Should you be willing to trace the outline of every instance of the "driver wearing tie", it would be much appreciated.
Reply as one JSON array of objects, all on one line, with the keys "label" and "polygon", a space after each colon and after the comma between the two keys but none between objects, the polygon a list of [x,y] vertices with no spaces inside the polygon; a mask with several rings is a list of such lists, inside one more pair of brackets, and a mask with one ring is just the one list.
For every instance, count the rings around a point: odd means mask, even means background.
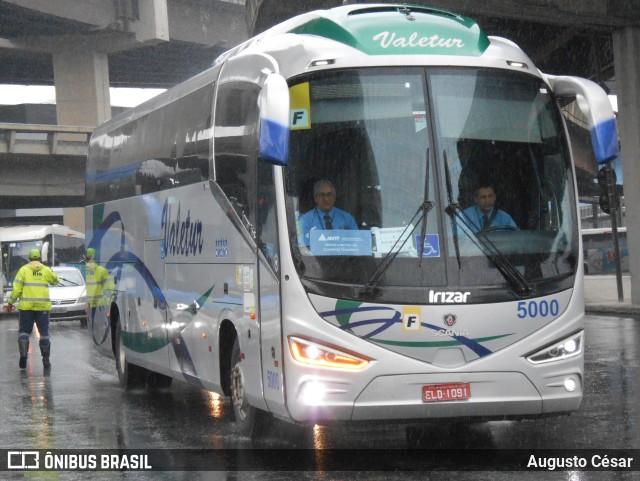
[{"label": "driver wearing tie", "polygon": [[316,206],[312,209],[301,216],[300,221],[305,246],[309,246],[310,240],[310,231],[314,229],[333,230],[357,230],[358,228],[353,216],[347,212],[334,206],[336,199],[336,193],[334,185],[328,180],[325,179],[317,181],[314,185],[314,199]]},{"label": "driver wearing tie", "polygon": [[500,230],[500,228],[506,228],[517,229],[517,225],[509,214],[502,210],[495,208],[496,194],[494,188],[490,183],[477,188],[474,194],[474,204],[464,210],[460,220],[475,233],[484,232],[491,230]]}]

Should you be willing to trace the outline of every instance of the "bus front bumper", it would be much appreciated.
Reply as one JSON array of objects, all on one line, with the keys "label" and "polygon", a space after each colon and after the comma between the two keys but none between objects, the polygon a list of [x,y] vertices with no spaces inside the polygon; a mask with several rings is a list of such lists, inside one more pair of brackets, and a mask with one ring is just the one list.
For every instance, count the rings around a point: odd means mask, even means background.
[{"label": "bus front bumper", "polygon": [[[566,372],[559,375],[557,371],[545,378],[539,379],[537,387],[521,372],[480,372],[468,373],[387,375],[374,378],[356,398],[354,403],[345,399],[348,390],[344,384],[316,380],[313,385],[313,395],[304,382],[298,392],[300,396],[294,410],[289,404],[289,413],[298,422],[425,420],[435,418],[476,417],[494,419],[521,418],[532,418],[558,413],[566,413],[577,410],[582,400],[582,376],[580,372]],[[469,397],[461,400],[427,401],[423,400],[423,391],[426,386],[460,384],[469,387]]]}]

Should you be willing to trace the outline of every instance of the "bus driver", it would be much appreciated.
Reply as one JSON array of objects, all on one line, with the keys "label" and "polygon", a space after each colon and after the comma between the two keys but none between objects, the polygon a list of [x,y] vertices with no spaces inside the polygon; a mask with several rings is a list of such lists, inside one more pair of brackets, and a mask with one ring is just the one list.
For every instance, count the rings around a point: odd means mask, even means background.
[{"label": "bus driver", "polygon": [[509,214],[502,210],[495,208],[496,194],[493,185],[487,183],[478,187],[474,193],[474,205],[463,210],[462,220],[474,233],[483,232],[491,229],[498,230],[501,228],[510,229],[517,229],[517,225]]},{"label": "bus driver", "polygon": [[316,207],[307,212],[300,217],[300,221],[304,245],[310,246],[310,231],[314,229],[335,230],[358,230],[358,227],[352,215],[345,211],[334,206],[336,198],[336,191],[332,182],[325,179],[315,182],[313,190]]}]

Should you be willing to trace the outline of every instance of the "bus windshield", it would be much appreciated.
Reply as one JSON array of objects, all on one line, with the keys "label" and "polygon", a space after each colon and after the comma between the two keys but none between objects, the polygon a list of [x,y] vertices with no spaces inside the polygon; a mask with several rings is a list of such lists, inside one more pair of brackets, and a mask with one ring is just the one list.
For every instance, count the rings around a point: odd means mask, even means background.
[{"label": "bus windshield", "polygon": [[473,68],[399,68],[391,69],[359,69],[319,73],[295,79],[290,85],[292,114],[289,167],[286,172],[288,222],[293,253],[299,273],[310,291],[329,295],[347,285],[339,294],[344,297],[363,295],[357,286],[375,286],[379,296],[392,291],[394,300],[407,295],[414,303],[425,299],[429,288],[440,286],[484,291],[488,296],[521,294],[545,283],[558,291],[575,272],[577,264],[578,236],[570,158],[559,109],[545,83],[536,77],[511,71]]},{"label": "bus windshield", "polygon": [[43,244],[43,240],[24,240],[26,241],[12,242],[7,242],[2,246],[3,266],[3,273],[7,281],[11,283],[15,277],[19,269],[24,265],[29,264],[29,253],[31,249],[36,248],[40,250]]}]

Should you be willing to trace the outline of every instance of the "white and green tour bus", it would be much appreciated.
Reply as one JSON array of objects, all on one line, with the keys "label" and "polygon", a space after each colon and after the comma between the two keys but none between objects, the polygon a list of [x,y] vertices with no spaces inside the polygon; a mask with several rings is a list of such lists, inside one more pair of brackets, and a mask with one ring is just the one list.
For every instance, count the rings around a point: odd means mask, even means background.
[{"label": "white and green tour bus", "polygon": [[[516,419],[568,413],[579,408],[583,393],[584,316],[582,251],[572,155],[560,106],[576,98],[590,124],[595,156],[603,164],[616,156],[619,142],[608,96],[593,82],[580,78],[544,75],[512,41],[487,36],[475,22],[450,12],[418,6],[358,4],[300,15],[270,29],[220,56],[210,69],[98,127],[91,139],[87,171],[87,242],[115,282],[89,326],[98,349],[114,357],[121,386],[168,386],[173,378],[230,396],[240,432],[252,436],[272,418],[303,424],[366,421],[424,421],[435,418]],[[328,179],[336,188],[335,206],[352,214],[358,229],[306,228],[300,217],[314,208],[314,183]],[[516,227],[496,225],[475,233],[468,212],[479,184],[492,186],[498,207],[509,214]]]}]

